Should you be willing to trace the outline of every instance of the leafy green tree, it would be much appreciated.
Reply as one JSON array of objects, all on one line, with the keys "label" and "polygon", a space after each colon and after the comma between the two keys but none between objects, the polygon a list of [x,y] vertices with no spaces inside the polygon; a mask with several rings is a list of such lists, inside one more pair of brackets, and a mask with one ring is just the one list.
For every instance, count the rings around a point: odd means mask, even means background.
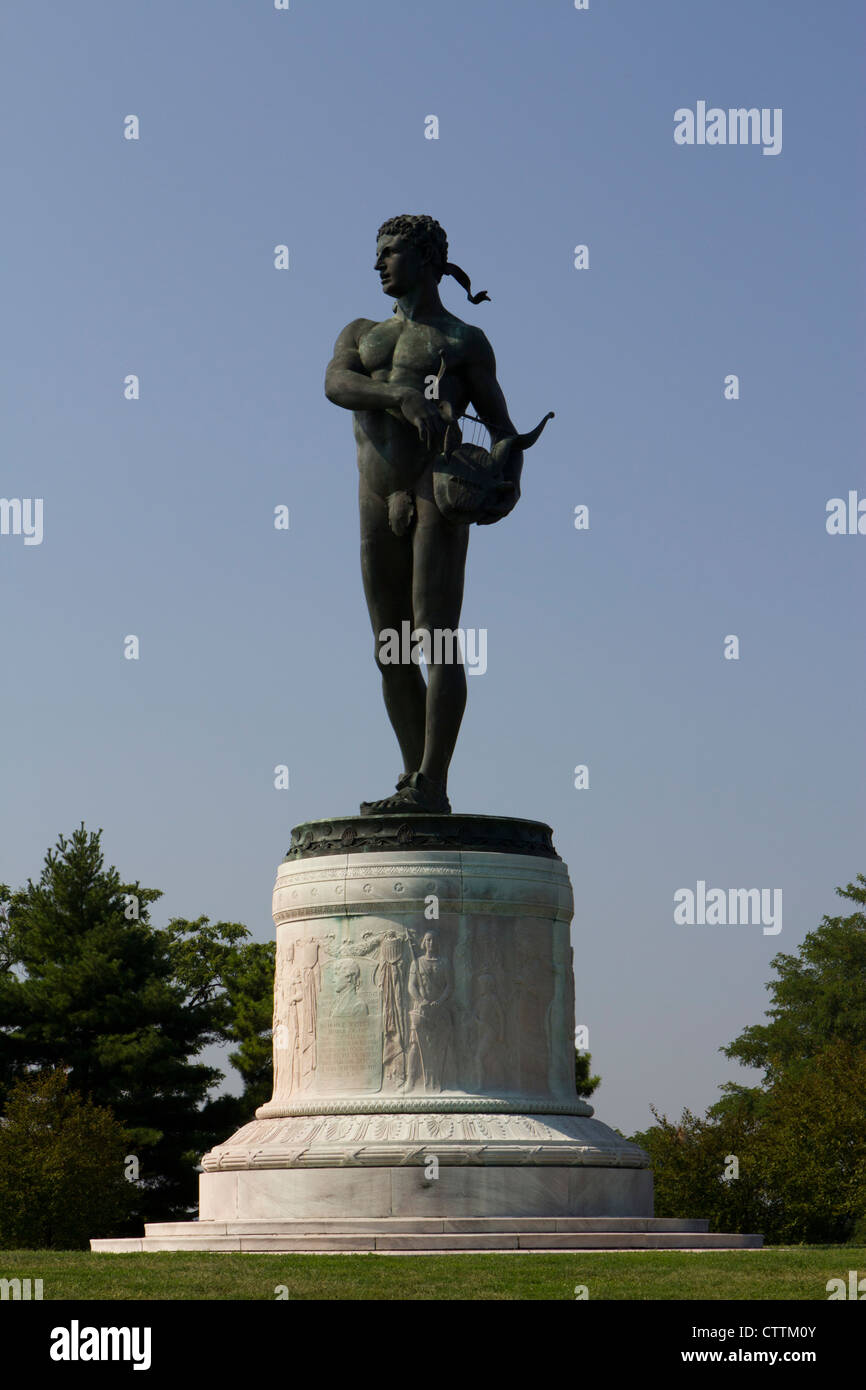
[{"label": "leafy green tree", "polygon": [[[773,1003],[767,1024],[748,1027],[722,1052],[765,1073],[761,1086],[723,1085],[723,1095],[702,1121],[685,1110],[678,1126],[656,1114],[657,1125],[633,1137],[654,1159],[657,1215],[704,1217],[721,1229],[762,1231],[769,1241],[833,1242],[851,1238],[866,1222],[866,914],[866,877],[857,875],[857,882],[835,891],[860,907],[849,916],[825,917],[793,955],[778,954],[772,963],[779,977],[768,985]],[[738,1179],[718,1184],[727,1154],[738,1158]]]},{"label": "leafy green tree", "polygon": [[746,1106],[738,1112],[730,1111],[718,1119],[700,1119],[686,1109],[676,1125],[653,1109],[657,1125],[630,1137],[649,1153],[652,1161],[655,1193],[656,1216],[708,1220],[712,1230],[739,1232],[766,1232],[768,1205],[765,1175],[754,1146],[759,1122]]},{"label": "leafy green tree", "polygon": [[773,1006],[765,1013],[771,1022],[747,1027],[731,1044],[721,1049],[725,1055],[749,1067],[764,1069],[764,1086],[768,1088],[789,1071],[806,1072],[812,1059],[831,1043],[841,1039],[855,1046],[866,1044],[866,895],[866,877],[858,873],[856,882],[835,890],[839,896],[859,904],[859,910],[847,916],[824,917],[820,926],[806,936],[796,956],[779,953],[771,961],[779,977],[768,984]]},{"label": "leafy green tree", "polygon": [[768,1218],[773,1240],[787,1242],[837,1243],[849,1239],[866,1216],[866,1046],[855,1047],[839,1038],[810,1059],[808,1067],[785,1072],[773,1085],[757,1131],[754,1158],[763,1176],[767,1196]]},{"label": "leafy green tree", "polygon": [[107,1108],[95,1106],[70,1089],[66,1072],[61,1068],[37,1074],[14,1084],[7,1099],[6,1112],[0,1128],[0,1248],[87,1248],[90,1237],[121,1232],[135,1206],[136,1188],[125,1176],[130,1137]]},{"label": "leafy green tree", "polygon": [[[141,1216],[151,1219],[185,1214],[196,1199],[195,1163],[218,1135],[213,1134],[214,1110],[206,1104],[208,1093],[224,1078],[221,1071],[198,1060],[205,1046],[235,1038],[231,999],[222,977],[241,980],[261,962],[258,948],[245,966],[248,932],[241,924],[175,921],[163,930],[150,924],[149,906],[162,895],[137,883],[122,883],[116,869],[105,867],[99,832],[90,833],[82,826],[48,852],[40,879],[10,894],[0,926],[0,1095],[32,1068],[68,1068],[71,1087],[99,1105],[109,1105],[131,1136],[131,1150],[141,1161]],[[251,1057],[254,1047],[244,1035],[240,1041]]]}]

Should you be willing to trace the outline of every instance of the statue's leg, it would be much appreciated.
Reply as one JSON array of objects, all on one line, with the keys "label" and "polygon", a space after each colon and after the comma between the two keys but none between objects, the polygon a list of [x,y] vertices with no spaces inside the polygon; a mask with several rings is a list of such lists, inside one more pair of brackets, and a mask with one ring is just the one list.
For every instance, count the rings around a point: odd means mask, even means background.
[{"label": "statue's leg", "polygon": [[362,480],[359,495],[361,527],[361,561],[364,589],[375,641],[375,657],[381,673],[386,710],[399,744],[406,774],[419,770],[424,750],[426,686],[417,664],[395,664],[382,661],[382,633],[389,628],[401,635],[403,621],[412,622],[412,540],[410,535],[396,537],[389,524],[387,502],[370,491]]},{"label": "statue's leg", "polygon": [[417,495],[417,520],[413,535],[414,561],[412,588],[412,602],[415,627],[430,632],[432,644],[428,667],[424,754],[419,771],[445,791],[448,773],[465,707],[467,688],[465,671],[456,641],[445,636],[437,652],[435,635],[453,633],[458,629],[462,604],[469,526],[449,523],[443,518],[423,484]]}]

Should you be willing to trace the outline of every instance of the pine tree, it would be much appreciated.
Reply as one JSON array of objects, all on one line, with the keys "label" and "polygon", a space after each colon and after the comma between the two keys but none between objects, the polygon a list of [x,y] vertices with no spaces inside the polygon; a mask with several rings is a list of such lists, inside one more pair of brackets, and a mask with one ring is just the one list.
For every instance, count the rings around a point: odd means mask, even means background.
[{"label": "pine tree", "polygon": [[213,1117],[205,1103],[209,1090],[222,1080],[221,1071],[198,1060],[205,1046],[228,1039],[232,1009],[219,972],[240,952],[248,930],[240,925],[175,922],[161,930],[151,925],[148,907],[162,895],[137,883],[122,883],[116,869],[105,867],[100,832],[90,833],[82,826],[48,852],[39,881],[9,895],[4,920],[0,920],[0,1100],[12,1082],[34,1069],[67,1068],[70,1088],[100,1106],[108,1106],[128,1133],[140,1164],[141,1217],[166,1219],[187,1213],[196,1200],[195,1163],[215,1139]]}]

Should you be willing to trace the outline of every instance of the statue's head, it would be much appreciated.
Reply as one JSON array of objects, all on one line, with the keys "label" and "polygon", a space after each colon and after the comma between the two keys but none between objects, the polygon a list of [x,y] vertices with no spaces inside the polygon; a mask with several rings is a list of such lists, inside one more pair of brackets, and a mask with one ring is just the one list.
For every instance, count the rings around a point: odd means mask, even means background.
[{"label": "statue's head", "polygon": [[386,220],[378,230],[375,268],[380,275],[383,291],[397,300],[428,278],[434,284],[438,284],[443,275],[453,276],[464,289],[473,305],[489,298],[485,291],[472,295],[469,277],[457,266],[448,261],[448,243],[445,231],[437,221],[428,215],[403,214]]},{"label": "statue's head", "polygon": [[398,298],[413,288],[427,275],[437,284],[445,271],[448,250],[447,237],[442,227],[430,216],[405,214],[386,220],[379,229],[377,236],[377,253],[375,267],[381,277],[383,292]]},{"label": "statue's head", "polygon": [[335,973],[335,993],[341,993],[346,990],[357,992],[360,981],[360,966],[350,959],[337,962]]}]

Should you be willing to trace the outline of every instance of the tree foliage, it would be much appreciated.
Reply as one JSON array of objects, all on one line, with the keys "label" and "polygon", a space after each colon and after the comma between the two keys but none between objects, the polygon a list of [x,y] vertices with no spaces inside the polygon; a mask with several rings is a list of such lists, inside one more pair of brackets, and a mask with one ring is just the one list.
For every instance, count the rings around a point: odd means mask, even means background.
[{"label": "tree foliage", "polygon": [[824,917],[820,926],[806,936],[796,956],[780,953],[771,962],[779,977],[768,984],[773,1006],[765,1013],[771,1022],[747,1027],[731,1044],[721,1049],[726,1055],[748,1067],[764,1069],[764,1087],[771,1087],[781,1076],[793,1072],[806,1073],[812,1059],[833,1041],[846,1041],[854,1047],[866,1045],[866,897],[866,877],[857,874],[857,882],[835,890],[839,896],[859,904],[859,910],[847,916]]},{"label": "tree foliage", "polygon": [[66,1072],[61,1068],[42,1072],[12,1085],[0,1129],[0,1248],[87,1248],[91,1236],[113,1234],[123,1229],[136,1204],[136,1188],[125,1178],[125,1160],[131,1140],[108,1108],[96,1106],[70,1089]]},{"label": "tree foliage", "polygon": [[575,1051],[575,1081],[578,1096],[587,1100],[594,1092],[602,1081],[600,1075],[591,1075],[591,1054],[587,1052]]},{"label": "tree foliage", "polygon": [[[754,1088],[728,1082],[722,1089],[723,1095],[702,1121],[686,1110],[676,1125],[654,1111],[657,1125],[633,1137],[653,1158],[658,1216],[704,1217],[717,1229],[760,1232],[774,1242],[835,1242],[853,1238],[866,1222],[866,914],[866,878],[858,874],[857,881],[835,891],[859,907],[849,916],[824,917],[818,929],[808,934],[796,955],[780,954],[771,962],[779,977],[768,984],[772,1000],[767,1023],[746,1028],[730,1045],[721,1049],[727,1056],[764,1071],[762,1084]],[[737,1159],[739,1174],[735,1180],[722,1180],[730,1155]]]},{"label": "tree foliage", "polygon": [[[149,908],[162,894],[137,883],[122,883],[116,869],[105,867],[100,832],[88,833],[83,825],[48,852],[40,878],[17,892],[2,891],[8,903],[0,927],[0,1102],[12,1083],[34,1069],[67,1069],[70,1086],[98,1106],[111,1106],[141,1163],[141,1216],[153,1219],[185,1214],[196,1200],[195,1165],[202,1152],[225,1133],[214,1129],[224,1107],[207,1102],[209,1093],[223,1078],[222,1071],[201,1061],[203,1049],[218,1042],[237,1042],[239,1062],[261,1083],[255,1068],[259,1044],[252,1033],[263,1020],[243,992],[266,968],[268,948],[248,942],[249,931],[238,923],[174,920],[163,930],[150,923]],[[232,1098],[229,1109],[241,1110],[245,1101]]]}]

